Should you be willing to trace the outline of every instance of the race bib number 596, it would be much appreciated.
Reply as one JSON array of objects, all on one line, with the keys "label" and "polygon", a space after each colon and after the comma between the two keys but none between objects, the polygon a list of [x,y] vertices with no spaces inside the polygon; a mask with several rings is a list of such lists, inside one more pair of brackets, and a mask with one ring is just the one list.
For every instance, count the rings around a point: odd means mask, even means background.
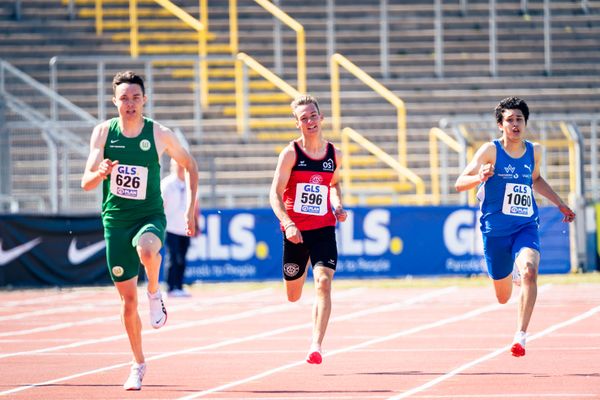
[{"label": "race bib number 596", "polygon": [[112,170],[111,175],[110,190],[112,194],[124,198],[138,200],[145,200],[147,183],[148,171],[147,167],[124,165],[117,165],[117,167]]},{"label": "race bib number 596", "polygon": [[296,196],[294,202],[294,211],[302,214],[317,215],[321,216],[327,214],[328,204],[328,187],[324,185],[305,183],[298,183],[296,187]]}]

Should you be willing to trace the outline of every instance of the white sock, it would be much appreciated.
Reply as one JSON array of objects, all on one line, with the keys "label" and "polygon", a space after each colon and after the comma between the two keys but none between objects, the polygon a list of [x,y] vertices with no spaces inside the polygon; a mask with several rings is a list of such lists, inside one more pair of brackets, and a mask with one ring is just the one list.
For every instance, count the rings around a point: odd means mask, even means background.
[{"label": "white sock", "polygon": [[526,340],[526,332],[524,331],[519,331],[515,333],[514,340],[515,343],[519,343],[522,345],[524,345]]}]

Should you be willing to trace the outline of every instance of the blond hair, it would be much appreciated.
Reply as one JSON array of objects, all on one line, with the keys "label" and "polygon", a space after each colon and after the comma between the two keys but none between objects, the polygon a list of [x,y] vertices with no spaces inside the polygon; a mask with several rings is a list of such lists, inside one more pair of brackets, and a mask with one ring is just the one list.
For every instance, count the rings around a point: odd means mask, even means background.
[{"label": "blond hair", "polygon": [[314,104],[319,115],[321,114],[317,99],[314,97],[310,95],[300,95],[293,100],[290,105],[291,106],[293,115],[296,117],[295,112],[296,107],[303,105],[305,105]]}]

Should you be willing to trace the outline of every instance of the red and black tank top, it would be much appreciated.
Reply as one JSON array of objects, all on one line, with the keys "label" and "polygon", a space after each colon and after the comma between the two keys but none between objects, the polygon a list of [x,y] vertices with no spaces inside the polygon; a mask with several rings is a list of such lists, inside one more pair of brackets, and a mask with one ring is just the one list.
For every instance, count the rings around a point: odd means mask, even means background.
[{"label": "red and black tank top", "polygon": [[296,155],[296,160],[286,187],[283,194],[283,200],[288,214],[300,231],[317,229],[328,226],[335,226],[336,220],[330,206],[330,183],[337,165],[335,149],[332,143],[328,142],[325,156],[320,159],[314,159],[308,156],[300,147],[295,140],[293,144]]}]

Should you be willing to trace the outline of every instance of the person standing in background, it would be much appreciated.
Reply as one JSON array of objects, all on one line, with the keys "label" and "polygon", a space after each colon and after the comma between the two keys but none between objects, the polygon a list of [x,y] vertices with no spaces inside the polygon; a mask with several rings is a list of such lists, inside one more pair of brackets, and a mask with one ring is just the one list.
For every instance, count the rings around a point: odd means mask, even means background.
[{"label": "person standing in background", "polygon": [[[170,297],[189,297],[190,295],[183,287],[183,283],[186,265],[186,256],[190,243],[190,236],[186,235],[187,228],[184,216],[187,205],[187,198],[185,178],[185,169],[173,159],[171,159],[170,166],[170,174],[161,181],[161,189],[167,223],[165,244],[167,255],[166,259],[168,295]],[[197,219],[199,210],[197,199],[194,208]],[[198,227],[196,227],[196,234],[199,234]]]}]

